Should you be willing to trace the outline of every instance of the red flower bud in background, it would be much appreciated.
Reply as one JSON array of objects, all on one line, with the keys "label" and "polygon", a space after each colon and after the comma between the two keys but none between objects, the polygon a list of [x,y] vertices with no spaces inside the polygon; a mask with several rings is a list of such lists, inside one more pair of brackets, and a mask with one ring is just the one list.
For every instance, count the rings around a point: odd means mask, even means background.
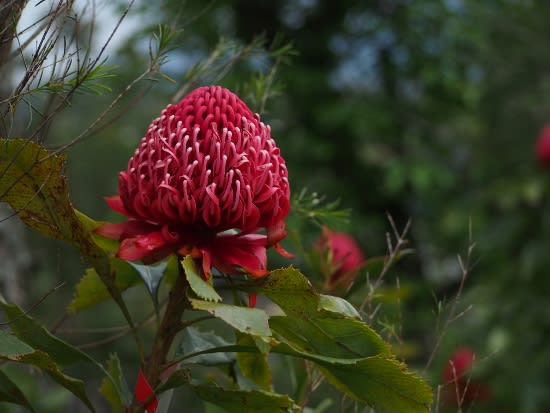
[{"label": "red flower bud in background", "polygon": [[537,159],[541,165],[547,168],[550,168],[550,124],[547,124],[542,130],[540,134],[536,143],[536,155]]},{"label": "red flower bud in background", "polygon": [[335,232],[324,226],[321,238],[315,246],[328,258],[326,274],[327,278],[325,285],[325,290],[331,290],[338,286],[339,287],[347,288],[356,277],[361,266],[363,265],[365,258],[360,248],[356,242],[349,234],[342,232]]},{"label": "red flower bud in background", "polygon": [[443,397],[445,404],[449,406],[456,406],[469,405],[475,402],[487,401],[491,395],[487,385],[470,378],[470,374],[476,358],[475,352],[471,349],[466,347],[457,349],[447,361],[444,368],[443,373],[444,386]]},{"label": "red flower bud in background", "polygon": [[[119,174],[119,195],[108,198],[107,202],[112,209],[127,216],[130,220],[119,224],[106,224],[98,229],[99,234],[121,240],[118,257],[128,260],[140,260],[151,263],[176,252],[202,259],[204,274],[209,277],[212,265],[225,273],[235,273],[242,269],[254,276],[266,275],[266,248],[273,245],[282,255],[289,256],[277,243],[286,236],[284,220],[290,209],[290,190],[286,165],[268,127],[232,92],[219,86],[206,86],[193,90],[177,104],[167,106],[158,118],[153,121],[128,164],[127,170]],[[258,232],[265,228],[265,235]]]}]

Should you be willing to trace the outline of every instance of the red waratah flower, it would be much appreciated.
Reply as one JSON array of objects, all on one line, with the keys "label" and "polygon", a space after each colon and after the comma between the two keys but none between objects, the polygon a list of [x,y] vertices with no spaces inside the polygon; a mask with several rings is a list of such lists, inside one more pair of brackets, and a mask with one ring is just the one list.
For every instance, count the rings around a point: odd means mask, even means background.
[{"label": "red waratah flower", "polygon": [[444,400],[447,405],[458,406],[470,404],[475,401],[485,401],[489,399],[490,395],[489,389],[487,385],[474,380],[469,377],[472,368],[476,357],[475,353],[471,348],[464,347],[456,350],[446,363],[443,372],[444,386]]},{"label": "red waratah flower", "polygon": [[273,246],[283,255],[290,256],[277,243],[286,236],[284,220],[290,209],[290,191],[286,164],[270,133],[270,127],[261,122],[259,115],[254,115],[244,102],[230,91],[219,86],[205,86],[194,90],[176,104],[169,104],[157,119],[153,121],[128,164],[127,170],[119,173],[118,195],[105,199],[112,209],[127,216],[129,220],[123,223],[104,225],[97,230],[102,235],[121,240],[118,257],[128,260],[141,260],[146,263],[154,262],[176,252],[182,255],[190,254],[195,258],[201,258],[205,276],[210,277],[212,265],[225,273],[236,273],[240,268],[255,277],[266,275],[266,247]]},{"label": "red waratah flower", "polygon": [[536,144],[536,155],[539,162],[542,166],[546,167],[550,167],[550,124],[547,124],[543,129],[540,134]]},{"label": "red waratah flower", "polygon": [[342,284],[345,288],[356,276],[365,259],[364,255],[354,239],[349,234],[342,232],[335,232],[324,226],[322,235],[316,247],[322,251],[320,252],[328,253],[329,260],[328,267],[328,277],[326,285],[326,289],[330,289],[337,284]]}]

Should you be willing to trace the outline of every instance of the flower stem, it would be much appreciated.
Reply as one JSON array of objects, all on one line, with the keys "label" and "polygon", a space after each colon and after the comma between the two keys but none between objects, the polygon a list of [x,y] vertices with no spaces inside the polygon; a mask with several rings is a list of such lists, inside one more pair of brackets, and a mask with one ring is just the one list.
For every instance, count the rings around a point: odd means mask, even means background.
[{"label": "flower stem", "polygon": [[160,381],[160,376],[165,365],[167,356],[176,335],[184,326],[181,319],[185,309],[189,307],[189,303],[185,294],[185,290],[188,284],[183,267],[179,263],[179,275],[174,286],[169,295],[168,302],[166,309],[155,337],[150,357],[144,370],[145,376],[152,387],[156,387]]}]

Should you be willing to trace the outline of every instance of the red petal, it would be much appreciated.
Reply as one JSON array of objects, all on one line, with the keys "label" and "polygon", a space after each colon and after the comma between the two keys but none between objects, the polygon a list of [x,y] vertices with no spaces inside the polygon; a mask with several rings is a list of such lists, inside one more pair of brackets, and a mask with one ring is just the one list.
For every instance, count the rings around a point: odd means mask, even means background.
[{"label": "red petal", "polygon": [[125,260],[133,261],[143,259],[145,259],[150,256],[161,250],[163,250],[166,245],[166,241],[162,236],[161,232],[154,232],[148,234],[125,239],[121,242],[118,253],[118,257]]},{"label": "red petal", "polygon": [[155,413],[158,406],[158,401],[151,386],[145,377],[141,369],[139,371],[137,380],[134,392],[136,400],[143,404],[143,403],[148,402],[145,406],[148,413]]},{"label": "red petal", "polygon": [[250,293],[248,296],[249,301],[248,305],[250,308],[254,308],[256,306],[257,298],[257,294],[255,293]]},{"label": "red petal", "polygon": [[126,222],[122,223],[108,223],[101,226],[95,229],[95,232],[105,237],[112,239],[120,239],[120,238],[126,227]]},{"label": "red petal", "polygon": [[125,208],[119,195],[115,195],[113,196],[105,197],[105,200],[108,206],[115,211],[123,215],[129,216],[128,215],[128,213]]},{"label": "red petal", "polygon": [[267,267],[266,242],[267,238],[263,235],[257,234],[246,234],[248,235],[226,236],[221,236],[216,238],[212,246],[212,255],[213,265],[218,268],[223,270],[229,268],[240,267],[254,277],[262,277],[268,274]]},{"label": "red petal", "polygon": [[267,228],[267,237],[268,247],[276,244],[287,236],[287,233],[285,229],[285,224],[284,220],[281,220]]},{"label": "red petal", "polygon": [[276,252],[280,254],[282,256],[288,259],[294,259],[295,257],[294,255],[283,248],[280,243],[277,243],[273,245],[273,246]]}]

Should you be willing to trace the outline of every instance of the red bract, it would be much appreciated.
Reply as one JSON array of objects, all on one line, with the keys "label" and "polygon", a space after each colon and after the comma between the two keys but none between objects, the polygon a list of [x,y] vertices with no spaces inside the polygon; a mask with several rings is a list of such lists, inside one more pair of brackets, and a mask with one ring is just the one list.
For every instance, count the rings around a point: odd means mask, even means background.
[{"label": "red bract", "polygon": [[[119,258],[130,260],[141,260],[147,263],[156,261],[176,252],[202,258],[205,275],[210,276],[211,265],[226,273],[235,273],[240,267],[255,277],[266,275],[266,248],[273,245],[284,255],[288,255],[277,243],[286,236],[284,221],[290,209],[290,191],[286,166],[268,127],[232,92],[219,86],[206,86],[193,90],[177,104],[167,106],[158,118],[153,121],[128,164],[127,170],[119,174],[119,195],[107,199],[109,207],[131,218],[122,224],[106,224],[97,231],[105,236],[120,239]],[[264,228],[267,234],[257,233]]]},{"label": "red bract", "polygon": [[323,230],[323,234],[317,246],[322,252],[328,253],[329,258],[327,288],[330,289],[337,283],[346,286],[355,278],[358,272],[359,268],[364,264],[365,258],[361,250],[354,239],[349,234],[342,232],[335,232],[325,227]]},{"label": "red bract", "polygon": [[543,129],[540,134],[536,144],[536,148],[535,149],[537,158],[540,164],[545,167],[550,168],[550,124],[547,124]]},{"label": "red bract", "polygon": [[490,396],[489,388],[485,383],[481,383],[468,377],[472,368],[476,357],[475,353],[472,349],[464,347],[456,350],[446,363],[443,372],[443,377],[445,385],[444,390],[444,400],[447,405],[457,406],[468,405],[475,401],[486,401]]}]

